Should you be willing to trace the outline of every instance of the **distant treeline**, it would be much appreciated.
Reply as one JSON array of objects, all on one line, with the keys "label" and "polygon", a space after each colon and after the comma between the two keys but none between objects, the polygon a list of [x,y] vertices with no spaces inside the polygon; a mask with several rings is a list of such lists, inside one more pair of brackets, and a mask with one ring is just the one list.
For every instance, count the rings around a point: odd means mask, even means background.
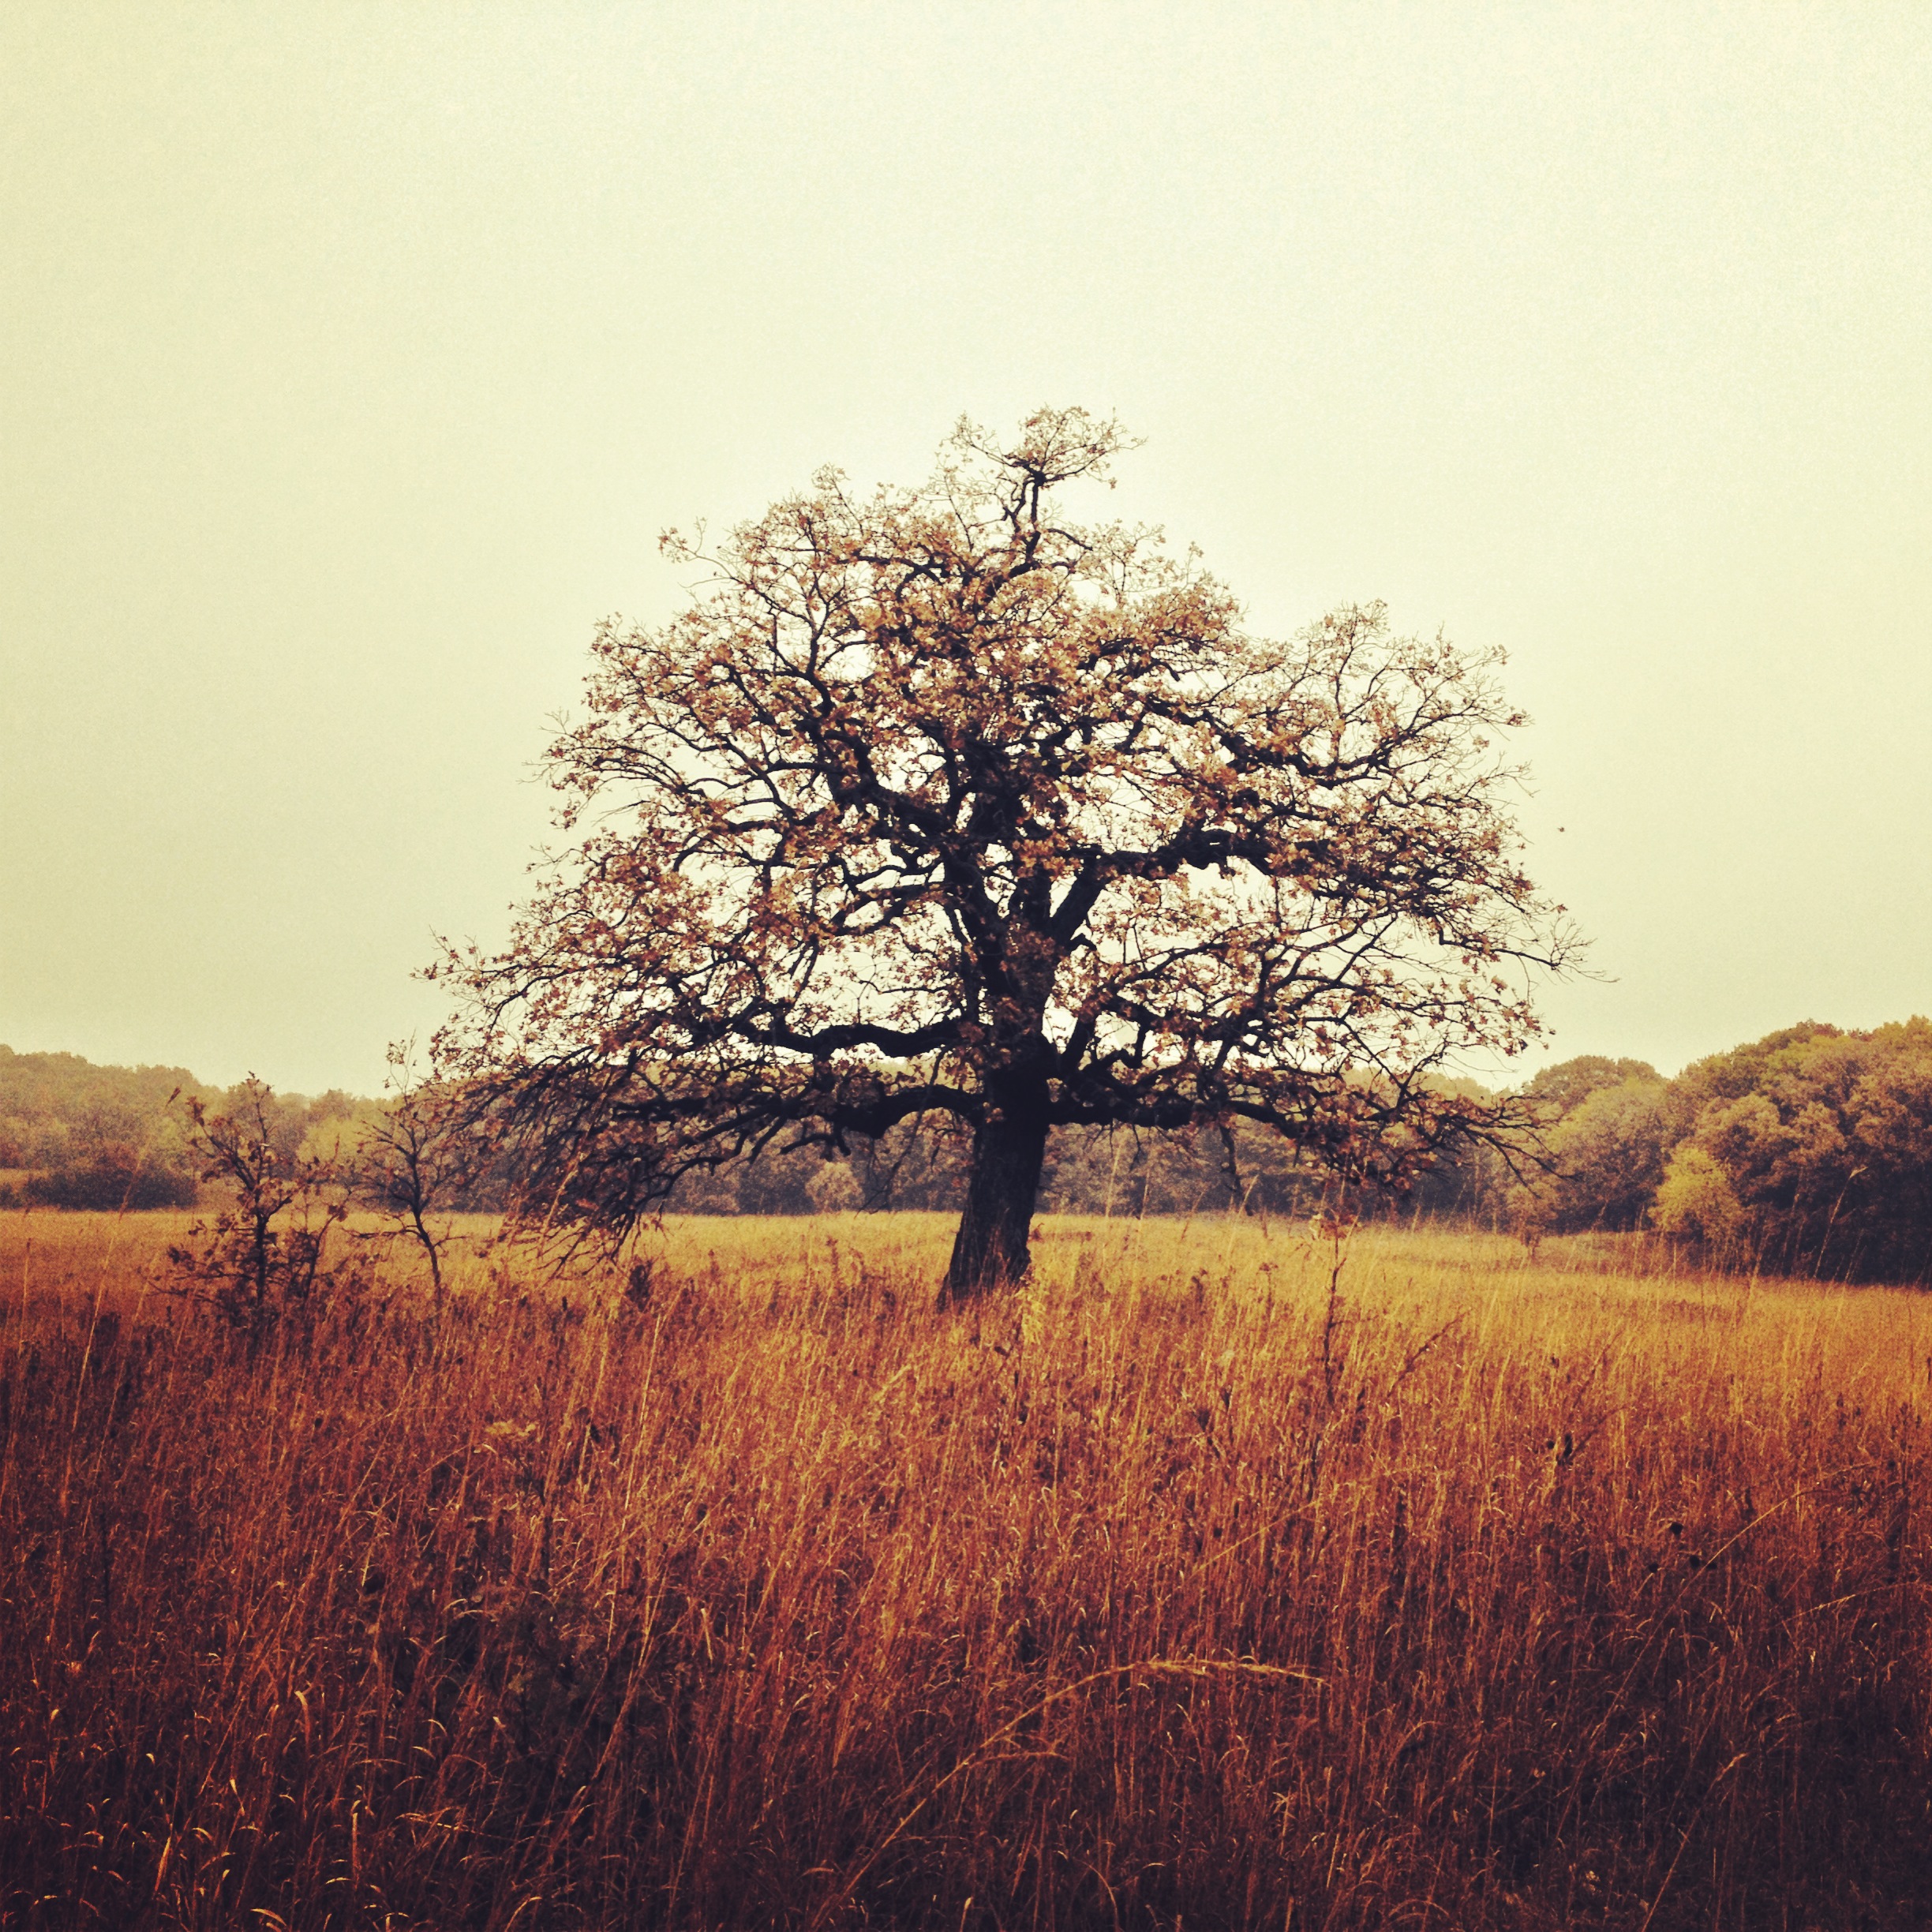
[{"label": "distant treeline", "polygon": [[1825,1278],[1932,1283],[1932,1020],[1917,1017],[1864,1033],[1808,1022],[1695,1063],[1668,1081],[1642,1062],[1585,1058],[1544,1072],[1527,1090],[1545,1103],[1547,1174],[1503,1190],[1509,1222],[1533,1241],[1540,1234],[1646,1228],[1731,1264]]},{"label": "distant treeline", "polygon": [[[103,1210],[196,1205],[198,1167],[186,1103],[197,1099],[212,1114],[238,1103],[243,1091],[215,1088],[181,1068],[99,1066],[72,1054],[21,1054],[0,1046],[0,1204]],[[1219,1136],[1068,1132],[1054,1136],[1041,1193],[1043,1211],[1134,1215],[1245,1210],[1259,1214],[1301,1214],[1338,1201],[1333,1182],[1299,1167],[1286,1144],[1254,1130],[1238,1133],[1234,1171]],[[957,1211],[964,1198],[968,1142],[929,1123],[908,1123],[874,1148],[856,1143],[848,1159],[777,1148],[685,1182],[669,1204],[674,1212],[790,1215],[898,1208]],[[388,1104],[335,1090],[318,1097],[273,1095],[268,1106],[271,1140],[284,1161],[333,1162],[353,1192],[357,1148]],[[1439,1217],[1475,1214],[1487,1199],[1488,1170],[1453,1153],[1402,1200],[1402,1211]],[[453,1211],[500,1211],[509,1191],[500,1163],[486,1148],[441,1165],[462,1177],[443,1188],[437,1206]],[[1377,1203],[1365,1199],[1352,1211],[1375,1211]]]},{"label": "distant treeline", "polygon": [[[1477,1148],[1451,1148],[1402,1196],[1351,1192],[1297,1159],[1293,1147],[1274,1135],[1243,1125],[1234,1131],[1232,1153],[1219,1132],[1138,1133],[1125,1129],[1057,1129],[1050,1139],[1039,1200],[1040,1211],[1130,1217],[1244,1211],[1251,1215],[1294,1216],[1321,1211],[1468,1219],[1481,1213],[1494,1188],[1488,1158]],[[903,1208],[957,1211],[964,1204],[971,1140],[964,1132],[937,1121],[905,1123],[875,1145],[855,1142],[850,1156],[828,1159],[820,1150],[774,1151],[681,1182],[670,1202],[672,1211],[704,1214],[795,1214]]]},{"label": "distant treeline", "polygon": [[[1587,1055],[1541,1071],[1522,1091],[1537,1122],[1511,1159],[1480,1144],[1451,1147],[1406,1195],[1343,1192],[1271,1135],[1237,1131],[1232,1164],[1221,1136],[1061,1131],[1050,1144],[1042,1211],[1128,1216],[1234,1211],[1291,1217],[1316,1212],[1456,1221],[1512,1230],[1533,1244],[1544,1235],[1649,1230],[1719,1264],[1838,1279],[1932,1282],[1932,1021],[1919,1017],[1864,1033],[1808,1022],[1695,1063],[1671,1080],[1644,1062]],[[198,1174],[182,1103],[191,1095],[218,1111],[227,1097],[180,1069],[98,1067],[73,1054],[17,1054],[0,1046],[0,1204],[104,1208],[193,1205]],[[963,1197],[968,1148],[962,1137],[908,1123],[881,1143],[828,1160],[818,1151],[775,1148],[682,1183],[670,1208],[690,1213],[784,1215],[908,1208],[957,1211]],[[336,1160],[352,1187],[357,1150],[385,1104],[334,1091],[317,1098],[275,1096],[269,1115],[275,1143],[288,1159]],[[479,1148],[467,1158],[444,1161],[441,1209],[492,1211],[504,1207],[507,1189],[499,1163]]]},{"label": "distant treeline", "polygon": [[[193,1207],[200,1199],[200,1186],[185,1104],[192,1098],[218,1111],[227,1096],[182,1068],[99,1066],[74,1054],[19,1054],[0,1045],[0,1207],[38,1206],[94,1211]],[[294,1159],[328,1123],[349,1121],[369,1104],[337,1090],[319,1097],[278,1096],[272,1105],[271,1130],[279,1151]]]},{"label": "distant treeline", "polygon": [[[1533,1243],[1547,1234],[1650,1230],[1718,1264],[1840,1279],[1932,1282],[1932,1020],[1916,1018],[1863,1033],[1809,1022],[1694,1064],[1669,1080],[1642,1061],[1586,1055],[1541,1071],[1522,1089],[1537,1124],[1511,1158],[1480,1144],[1451,1147],[1406,1195],[1348,1192],[1296,1163],[1292,1148],[1256,1132],[1237,1133],[1233,1169],[1219,1136],[1060,1133],[1051,1143],[1041,1204],[1045,1211],[1128,1215],[1226,1211],[1454,1220],[1512,1230]],[[886,1206],[956,1208],[964,1192],[964,1144],[906,1135],[828,1163],[815,1152],[767,1155],[686,1186],[676,1204],[693,1211],[786,1213]]]}]

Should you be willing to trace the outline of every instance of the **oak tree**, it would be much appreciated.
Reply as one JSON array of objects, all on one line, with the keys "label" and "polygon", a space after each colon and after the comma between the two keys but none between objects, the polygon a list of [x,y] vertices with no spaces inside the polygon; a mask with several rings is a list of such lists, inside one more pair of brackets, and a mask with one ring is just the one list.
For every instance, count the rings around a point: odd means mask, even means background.
[{"label": "oak tree", "polygon": [[1338,610],[1287,642],[1252,635],[1228,590],[1154,530],[1069,518],[1062,486],[1103,480],[1126,441],[1115,425],[1075,410],[1038,412],[1009,444],[961,423],[926,485],[859,494],[834,470],[714,545],[669,535],[667,553],[709,574],[680,614],[657,627],[601,627],[581,720],[566,724],[549,756],[571,836],[502,953],[451,953],[443,967],[465,996],[441,1051],[514,1144],[527,1215],[620,1237],[662,1204],[680,1178],[780,1143],[840,1150],[922,1117],[971,1136],[970,1177],[946,1291],[963,1297],[1022,1275],[1047,1136],[1056,1125],[1271,1129],[1348,1183],[1402,1183],[1452,1136],[1493,1133],[1496,1120],[1440,1077],[1465,1054],[1513,1054],[1536,1035],[1530,970],[1562,964],[1572,942],[1523,871],[1509,805],[1518,776],[1492,736],[1519,721],[1496,686],[1497,656],[1392,635],[1380,605]]}]

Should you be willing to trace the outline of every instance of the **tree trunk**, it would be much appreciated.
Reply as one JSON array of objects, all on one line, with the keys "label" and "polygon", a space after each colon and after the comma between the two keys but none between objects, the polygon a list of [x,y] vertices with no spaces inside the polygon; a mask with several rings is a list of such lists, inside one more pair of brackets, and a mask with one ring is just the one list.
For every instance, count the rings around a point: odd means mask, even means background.
[{"label": "tree trunk", "polygon": [[942,1294],[942,1305],[958,1303],[1019,1282],[1029,1267],[1028,1235],[1037,1198],[1048,1129],[1048,1088],[1045,1078],[1035,1076],[989,1085],[987,1115],[975,1132],[968,1196]]}]

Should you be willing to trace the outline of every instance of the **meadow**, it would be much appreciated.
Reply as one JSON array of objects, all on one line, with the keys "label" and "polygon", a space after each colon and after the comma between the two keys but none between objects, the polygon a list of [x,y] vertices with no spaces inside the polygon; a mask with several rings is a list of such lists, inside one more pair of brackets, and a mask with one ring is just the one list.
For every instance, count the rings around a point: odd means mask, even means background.
[{"label": "meadow", "polygon": [[1904,1292],[1700,1276],[1606,1240],[1518,1244],[1485,1234],[1228,1221],[1046,1220],[1025,1292],[961,1314],[934,1305],[952,1224],[924,1215],[673,1222],[622,1273],[552,1281],[474,1223],[440,1310],[406,1250],[389,1248],[367,1289],[252,1341],[165,1291],[160,1254],[185,1218],[13,1213],[0,1219],[0,1922],[24,1928],[889,1927],[1908,1927],[1932,1923],[1926,1413],[1932,1400],[1932,1301]]}]

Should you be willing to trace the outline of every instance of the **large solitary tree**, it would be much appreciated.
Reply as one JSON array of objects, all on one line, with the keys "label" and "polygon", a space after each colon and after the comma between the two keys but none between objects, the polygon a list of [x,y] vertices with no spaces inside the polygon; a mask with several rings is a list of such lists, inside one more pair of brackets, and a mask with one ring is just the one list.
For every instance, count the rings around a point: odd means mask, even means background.
[{"label": "large solitary tree", "polygon": [[961,1297],[1021,1276],[1049,1130],[1061,1124],[1160,1130],[1255,1122],[1351,1183],[1402,1181],[1451,1135],[1488,1133],[1495,1123],[1440,1076],[1470,1050],[1511,1054],[1535,1035],[1530,971],[1562,964],[1571,942],[1522,871],[1508,803],[1517,777],[1491,735],[1517,722],[1495,683],[1496,657],[1391,635],[1380,605],[1339,609],[1288,642],[1251,636],[1226,590],[1151,530],[1069,520],[1061,486],[1103,479],[1124,437],[1075,409],[1037,413],[1009,445],[962,424],[924,487],[856,495],[834,470],[713,546],[668,537],[668,553],[710,574],[683,612],[659,628],[601,627],[582,721],[566,726],[549,755],[571,837],[502,953],[452,953],[445,966],[466,997],[442,1050],[515,1144],[527,1214],[620,1237],[663,1203],[680,1177],[783,1142],[840,1149],[918,1117],[945,1117],[972,1141],[970,1181],[946,1286]]}]

